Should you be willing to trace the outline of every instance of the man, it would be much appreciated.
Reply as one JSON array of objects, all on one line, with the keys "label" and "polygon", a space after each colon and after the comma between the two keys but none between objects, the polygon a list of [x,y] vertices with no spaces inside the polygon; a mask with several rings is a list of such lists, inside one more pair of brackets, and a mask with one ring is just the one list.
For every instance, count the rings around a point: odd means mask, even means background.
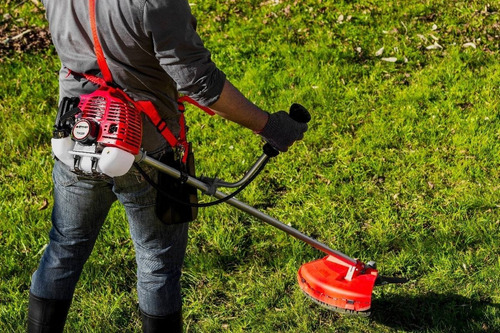
[{"label": "man", "polygon": [[[32,279],[28,319],[28,332],[58,332],[62,331],[78,279],[112,203],[118,199],[124,206],[136,252],[137,270],[137,289],[144,332],[180,332],[182,328],[181,301],[179,280],[186,247],[188,224],[166,225],[159,220],[155,213],[156,191],[133,169],[123,176],[105,179],[74,174],[64,163],[56,161],[53,169],[54,203],[49,244]],[[195,30],[196,23],[186,0],[97,0],[95,13],[99,39],[114,83],[135,100],[151,100],[174,134],[179,134],[177,103],[178,93],[186,94],[204,106],[208,106],[221,116],[259,134],[279,151],[286,151],[293,142],[302,138],[308,126],[292,119],[284,112],[268,114],[247,100],[225,77],[224,73],[216,67]],[[60,89],[60,100],[65,97],[75,97],[93,92],[98,87],[75,73],[101,74],[97,63],[89,18],[89,4],[87,0],[43,0],[54,44],[62,64],[59,77]],[[142,148],[154,156],[165,151],[167,143],[149,120],[145,118],[142,142]],[[154,179],[157,171],[145,168]]]}]

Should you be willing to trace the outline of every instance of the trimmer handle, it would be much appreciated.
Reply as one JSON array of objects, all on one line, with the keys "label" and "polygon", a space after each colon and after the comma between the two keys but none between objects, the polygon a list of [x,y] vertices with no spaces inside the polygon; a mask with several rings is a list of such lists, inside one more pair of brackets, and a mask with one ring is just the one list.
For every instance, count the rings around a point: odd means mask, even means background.
[{"label": "trimmer handle", "polygon": [[[291,105],[289,112],[289,116],[296,121],[302,123],[307,123],[311,120],[311,116],[307,109],[303,106],[299,104],[295,103]],[[263,147],[263,153],[269,157],[274,157],[278,155],[279,151],[273,147],[268,143],[266,143]]]},{"label": "trimmer handle", "polygon": [[295,103],[291,105],[289,113],[291,118],[298,122],[303,123],[307,123],[311,120],[311,116],[307,109],[303,106],[299,104]]}]

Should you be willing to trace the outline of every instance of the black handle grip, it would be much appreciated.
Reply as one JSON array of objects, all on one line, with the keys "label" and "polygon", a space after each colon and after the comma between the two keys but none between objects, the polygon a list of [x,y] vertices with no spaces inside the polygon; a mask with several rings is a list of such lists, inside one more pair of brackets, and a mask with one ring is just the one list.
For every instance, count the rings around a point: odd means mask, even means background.
[{"label": "black handle grip", "polygon": [[310,114],[305,107],[299,104],[295,103],[291,105],[289,113],[291,118],[298,122],[303,123],[307,123],[311,120],[311,116]]},{"label": "black handle grip", "polygon": [[[299,104],[295,103],[293,104],[292,104],[289,110],[289,114],[291,118],[298,122],[303,123],[307,123],[311,120],[311,116],[310,114],[305,107]],[[273,147],[272,148],[272,144],[266,143],[263,148],[263,152],[269,157],[274,157],[278,155],[279,155],[279,151]]]}]

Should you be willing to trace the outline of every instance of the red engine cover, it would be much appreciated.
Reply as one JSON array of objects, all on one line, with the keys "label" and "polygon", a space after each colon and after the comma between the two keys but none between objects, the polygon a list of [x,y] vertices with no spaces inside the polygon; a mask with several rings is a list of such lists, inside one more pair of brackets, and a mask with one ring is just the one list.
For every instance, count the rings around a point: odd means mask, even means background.
[{"label": "red engine cover", "polygon": [[142,134],[142,123],[141,112],[131,99],[123,92],[123,91],[107,86],[109,87],[102,87],[90,94],[80,96],[80,100],[79,107],[82,112],[82,118],[90,118],[99,122],[99,133],[97,138],[97,142],[109,147],[116,147],[126,151],[134,155],[138,154],[141,146]]}]

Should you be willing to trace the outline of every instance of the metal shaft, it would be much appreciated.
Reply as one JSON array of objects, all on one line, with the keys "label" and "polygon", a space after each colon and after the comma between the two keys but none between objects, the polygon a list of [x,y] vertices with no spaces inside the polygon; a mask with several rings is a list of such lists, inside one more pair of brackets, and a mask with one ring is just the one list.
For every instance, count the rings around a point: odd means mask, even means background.
[{"label": "metal shaft", "polygon": [[[357,260],[352,258],[341,252],[333,249],[322,243],[306,235],[276,219],[234,198],[231,198],[225,202],[275,227],[298,239],[327,254],[335,257],[348,266],[356,265]],[[175,178],[181,178],[181,173],[176,169],[162,163],[148,156],[144,152],[140,152],[136,157],[137,162],[142,161],[167,174]],[[188,177],[186,181],[187,184],[205,192],[209,191],[209,186],[205,183],[193,177]],[[213,196],[219,199],[222,199],[228,195],[217,190]]]},{"label": "metal shaft", "polygon": [[254,175],[257,170],[261,166],[268,161],[270,157],[265,154],[262,154],[258,160],[250,169],[241,180],[238,181],[233,183],[223,181],[219,181],[218,184],[220,187],[233,188],[239,187],[243,185],[250,177]]}]

